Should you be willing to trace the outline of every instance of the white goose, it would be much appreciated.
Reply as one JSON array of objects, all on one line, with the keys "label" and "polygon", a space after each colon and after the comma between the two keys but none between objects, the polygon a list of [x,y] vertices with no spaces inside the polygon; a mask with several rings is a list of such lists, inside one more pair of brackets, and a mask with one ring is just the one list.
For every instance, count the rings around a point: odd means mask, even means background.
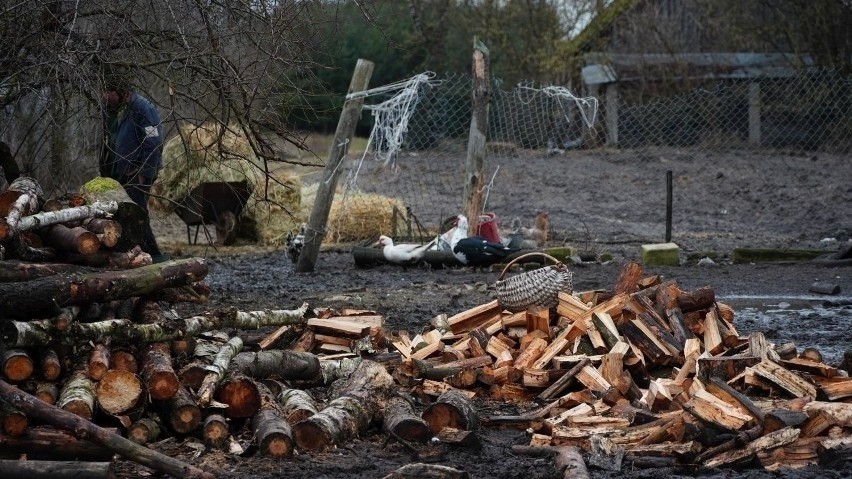
[{"label": "white goose", "polygon": [[413,263],[419,261],[424,256],[425,252],[431,248],[435,242],[437,238],[423,245],[417,244],[394,244],[393,240],[388,236],[382,235],[373,246],[382,248],[384,258],[390,263],[403,264]]}]

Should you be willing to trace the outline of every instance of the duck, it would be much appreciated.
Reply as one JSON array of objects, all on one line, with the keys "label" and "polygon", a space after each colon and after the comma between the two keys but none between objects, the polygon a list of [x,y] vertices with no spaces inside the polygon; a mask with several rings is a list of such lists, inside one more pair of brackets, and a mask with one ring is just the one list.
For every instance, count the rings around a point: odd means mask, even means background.
[{"label": "duck", "polygon": [[467,237],[468,224],[468,220],[466,216],[462,215],[458,215],[457,226],[451,241],[452,251],[457,260],[462,264],[477,267],[484,267],[502,261],[509,255],[519,251],[519,248],[514,248],[506,246],[501,243],[489,241],[479,236]]},{"label": "duck", "polygon": [[385,235],[381,235],[377,241],[372,245],[377,248],[381,248],[385,259],[390,263],[399,264],[409,264],[414,263],[422,259],[426,252],[433,247],[438,238],[436,238],[425,244],[411,244],[405,243],[399,244],[395,244],[391,238]]}]

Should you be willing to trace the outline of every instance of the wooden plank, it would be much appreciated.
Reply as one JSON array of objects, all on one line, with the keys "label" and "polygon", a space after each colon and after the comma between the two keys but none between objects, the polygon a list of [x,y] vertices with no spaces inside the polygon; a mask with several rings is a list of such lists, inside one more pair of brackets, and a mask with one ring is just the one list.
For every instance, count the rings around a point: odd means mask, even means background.
[{"label": "wooden plank", "polygon": [[369,334],[370,326],[360,322],[352,321],[348,318],[312,318],[308,320],[307,325],[319,332],[325,333],[329,335],[340,335],[355,339],[359,339]]},{"label": "wooden plank", "polygon": [[815,398],[817,391],[816,386],[801,376],[784,368],[784,367],[768,359],[764,359],[758,364],[747,370],[777,385],[791,394],[796,397],[803,397],[807,396]]},{"label": "wooden plank", "polygon": [[501,310],[497,300],[492,301],[461,312],[454,315],[447,320],[448,325],[453,333],[457,334],[467,332],[477,328],[491,321],[496,317],[499,318]]}]

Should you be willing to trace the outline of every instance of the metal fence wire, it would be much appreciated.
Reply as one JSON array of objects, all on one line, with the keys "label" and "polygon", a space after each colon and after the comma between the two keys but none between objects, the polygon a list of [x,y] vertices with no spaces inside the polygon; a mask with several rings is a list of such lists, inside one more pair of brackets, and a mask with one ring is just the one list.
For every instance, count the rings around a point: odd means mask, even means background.
[{"label": "metal fence wire", "polygon": [[[709,152],[747,151],[770,154],[805,155],[812,153],[849,154],[852,146],[852,78],[834,70],[809,70],[792,77],[739,80],[728,79],[705,83],[691,90],[647,97],[629,84],[619,85],[617,101],[603,95],[596,108],[591,101],[579,102],[526,83],[507,90],[500,82],[494,82],[490,104],[485,172],[484,210],[498,210],[506,227],[513,217],[532,218],[538,210],[548,210],[548,198],[513,198],[501,184],[522,180],[500,171],[500,165],[523,161],[531,168],[551,168],[549,181],[558,183],[560,174],[579,174],[571,168],[581,158],[601,158],[628,153],[632,158],[692,154],[701,156]],[[366,243],[383,233],[398,238],[426,240],[440,230],[443,221],[463,210],[462,199],[470,123],[472,78],[468,75],[447,75],[428,86],[422,86],[399,151],[394,152],[388,161],[374,161],[373,153],[354,159],[345,189],[360,195],[344,194],[350,211],[367,211],[374,225],[346,235],[339,219],[329,218],[330,241]],[[381,207],[355,204],[367,193],[389,198]],[[552,224],[568,223],[570,212],[550,211]]]}]

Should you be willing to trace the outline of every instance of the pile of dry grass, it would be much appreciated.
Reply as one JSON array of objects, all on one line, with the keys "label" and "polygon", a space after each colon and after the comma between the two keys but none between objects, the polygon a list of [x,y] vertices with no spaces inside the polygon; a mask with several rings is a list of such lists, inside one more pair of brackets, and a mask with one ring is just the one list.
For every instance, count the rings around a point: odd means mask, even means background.
[{"label": "pile of dry grass", "polygon": [[[376,194],[352,191],[344,198],[344,194],[340,190],[335,194],[329,214],[324,242],[329,243],[336,243],[359,242],[370,239],[377,239],[381,234],[389,235],[394,229],[394,219],[393,212],[395,207],[400,211],[405,211],[405,206],[401,200]],[[302,188],[302,216],[307,218],[314,203],[318,187],[317,183]]]},{"label": "pile of dry grass", "polygon": [[266,175],[262,163],[254,153],[246,136],[238,126],[230,126],[226,128],[219,124],[206,124],[201,126],[183,125],[178,134],[166,142],[163,153],[163,167],[157,182],[152,189],[151,208],[170,213],[197,186],[204,182],[232,182],[247,181],[252,193],[240,217],[241,235],[248,235],[264,245],[280,245],[285,241],[287,233],[297,228],[303,219],[299,218],[301,185],[298,179],[282,173]]}]

